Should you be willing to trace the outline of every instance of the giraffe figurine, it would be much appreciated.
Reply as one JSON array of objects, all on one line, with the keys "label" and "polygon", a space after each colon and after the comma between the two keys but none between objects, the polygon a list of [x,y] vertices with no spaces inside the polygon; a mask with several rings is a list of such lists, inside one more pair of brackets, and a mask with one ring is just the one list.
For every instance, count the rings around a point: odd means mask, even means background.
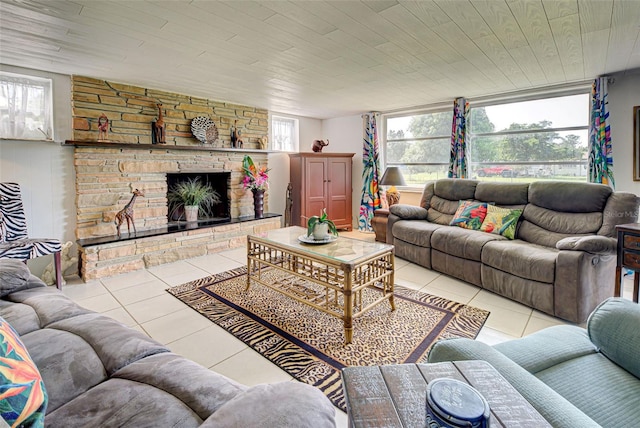
[{"label": "giraffe figurine", "polygon": [[144,197],[143,193],[137,189],[132,192],[133,194],[131,200],[127,203],[123,209],[116,213],[115,218],[115,222],[117,229],[117,234],[120,238],[120,227],[124,220],[126,219],[128,230],[129,235],[130,233],[130,228],[133,223],[134,233],[137,233],[134,220],[134,215],[133,206],[135,202],[136,197],[140,196]]}]

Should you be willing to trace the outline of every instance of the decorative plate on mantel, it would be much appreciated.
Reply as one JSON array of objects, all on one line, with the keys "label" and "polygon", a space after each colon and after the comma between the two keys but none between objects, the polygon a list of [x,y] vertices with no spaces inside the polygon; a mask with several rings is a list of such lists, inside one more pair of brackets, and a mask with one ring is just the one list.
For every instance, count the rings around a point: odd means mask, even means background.
[{"label": "decorative plate on mantel", "polygon": [[192,133],[198,140],[204,144],[214,144],[218,137],[218,131],[216,126],[214,122],[209,118],[205,116],[199,116],[192,119],[191,124],[191,129]]}]

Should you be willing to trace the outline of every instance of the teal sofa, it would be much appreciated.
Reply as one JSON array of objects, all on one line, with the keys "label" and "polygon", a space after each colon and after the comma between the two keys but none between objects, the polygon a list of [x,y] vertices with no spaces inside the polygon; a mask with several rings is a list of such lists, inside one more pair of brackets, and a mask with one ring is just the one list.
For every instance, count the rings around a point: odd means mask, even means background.
[{"label": "teal sofa", "polygon": [[640,427],[640,305],[620,298],[610,298],[601,303],[588,318],[586,329],[567,325],[549,327],[524,338],[506,342],[492,346],[469,339],[451,339],[437,342],[431,350],[428,358],[430,362],[465,360],[484,360],[491,364],[555,427]]}]

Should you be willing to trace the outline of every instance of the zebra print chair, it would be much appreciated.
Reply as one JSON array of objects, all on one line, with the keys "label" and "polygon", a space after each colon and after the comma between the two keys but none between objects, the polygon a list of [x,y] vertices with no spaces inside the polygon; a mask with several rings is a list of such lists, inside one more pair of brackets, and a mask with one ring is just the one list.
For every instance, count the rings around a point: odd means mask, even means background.
[{"label": "zebra print chair", "polygon": [[56,239],[33,239],[28,237],[26,220],[20,192],[20,186],[16,183],[5,182],[0,184],[0,259],[17,259],[25,262],[29,259],[53,254],[56,277],[56,287],[61,290],[62,284],[61,259],[61,252],[62,246],[60,241]]}]

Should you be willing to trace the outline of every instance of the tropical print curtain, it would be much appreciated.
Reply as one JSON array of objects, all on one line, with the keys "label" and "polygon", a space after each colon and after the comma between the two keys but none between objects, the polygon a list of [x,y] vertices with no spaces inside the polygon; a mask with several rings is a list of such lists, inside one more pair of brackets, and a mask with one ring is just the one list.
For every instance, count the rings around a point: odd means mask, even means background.
[{"label": "tropical print curtain", "polygon": [[378,184],[380,167],[379,164],[379,152],[376,119],[376,113],[363,114],[363,184],[361,202],[358,225],[359,230],[371,232],[373,231],[371,224],[374,210],[381,208],[381,203]]},{"label": "tropical print curtain", "polygon": [[589,157],[588,176],[590,182],[606,184],[613,188],[615,187],[613,171],[612,142],[611,144],[609,113],[607,109],[608,100],[607,77],[598,77],[594,81],[592,86],[589,131]]},{"label": "tropical print curtain", "polygon": [[454,100],[454,107],[452,127],[450,159],[448,174],[448,178],[468,178],[467,152],[467,144],[465,140],[466,122],[469,109],[469,105],[465,98],[460,97]]}]

